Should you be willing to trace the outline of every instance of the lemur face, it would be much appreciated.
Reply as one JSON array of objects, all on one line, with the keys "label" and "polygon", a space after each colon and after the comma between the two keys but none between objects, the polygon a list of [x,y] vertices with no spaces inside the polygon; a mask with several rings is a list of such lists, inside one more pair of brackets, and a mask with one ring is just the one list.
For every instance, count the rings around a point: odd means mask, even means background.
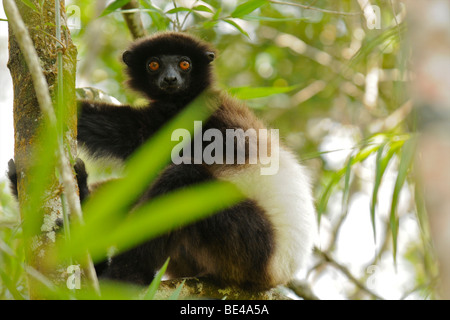
[{"label": "lemur face", "polygon": [[145,66],[149,76],[149,81],[163,92],[170,94],[173,94],[181,92],[185,90],[189,87],[190,79],[190,74],[194,67],[189,57],[178,55],[162,55],[149,58]]},{"label": "lemur face", "polygon": [[142,39],[131,46],[128,50],[124,52],[122,58],[127,66],[127,72],[129,76],[128,84],[132,88],[146,95],[150,100],[169,101],[186,101],[190,100],[199,94],[212,83],[211,67],[210,64],[215,58],[214,50],[207,45],[200,41],[195,40],[187,35],[175,33],[164,33],[164,34]]}]

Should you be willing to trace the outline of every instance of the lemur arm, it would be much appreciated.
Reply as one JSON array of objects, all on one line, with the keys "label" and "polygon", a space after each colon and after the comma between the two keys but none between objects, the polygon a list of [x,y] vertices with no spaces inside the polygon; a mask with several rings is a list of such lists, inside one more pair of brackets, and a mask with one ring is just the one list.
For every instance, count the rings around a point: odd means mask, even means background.
[{"label": "lemur arm", "polygon": [[114,156],[121,159],[125,159],[148,138],[149,133],[145,124],[146,118],[142,110],[132,108],[129,106],[119,106],[101,102],[89,101],[82,100],[78,102],[79,106],[78,131],[77,139],[81,146],[85,147],[92,156]]}]

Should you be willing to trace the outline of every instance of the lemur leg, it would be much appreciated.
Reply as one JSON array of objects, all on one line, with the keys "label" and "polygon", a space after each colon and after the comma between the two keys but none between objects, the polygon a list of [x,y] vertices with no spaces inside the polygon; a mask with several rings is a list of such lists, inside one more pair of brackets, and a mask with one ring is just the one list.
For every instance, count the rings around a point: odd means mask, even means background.
[{"label": "lemur leg", "polygon": [[76,175],[77,182],[79,190],[80,202],[83,202],[88,196],[90,192],[89,189],[88,185],[87,180],[88,175],[86,171],[84,162],[79,158],[77,158],[75,163],[74,168]]},{"label": "lemur leg", "polygon": [[10,182],[10,186],[12,194],[16,197],[16,200],[18,198],[17,179],[17,173],[15,163],[13,159],[10,159],[8,163],[8,168],[7,175]]},{"label": "lemur leg", "polygon": [[[76,163],[74,167],[76,174],[78,185],[80,192],[80,201],[82,202],[89,194],[89,189],[87,183],[87,175],[84,163],[80,158],[76,158]],[[8,163],[8,168],[7,175],[10,182],[10,186],[12,194],[17,198],[18,198],[17,176],[17,172],[14,160],[10,159]]]}]

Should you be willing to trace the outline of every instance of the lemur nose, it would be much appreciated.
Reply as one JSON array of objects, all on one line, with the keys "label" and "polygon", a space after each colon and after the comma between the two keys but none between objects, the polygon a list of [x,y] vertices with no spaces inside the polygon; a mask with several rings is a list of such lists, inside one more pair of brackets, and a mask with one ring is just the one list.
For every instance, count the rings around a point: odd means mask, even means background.
[{"label": "lemur nose", "polygon": [[168,85],[173,85],[177,83],[177,78],[175,77],[165,77],[163,81]]}]

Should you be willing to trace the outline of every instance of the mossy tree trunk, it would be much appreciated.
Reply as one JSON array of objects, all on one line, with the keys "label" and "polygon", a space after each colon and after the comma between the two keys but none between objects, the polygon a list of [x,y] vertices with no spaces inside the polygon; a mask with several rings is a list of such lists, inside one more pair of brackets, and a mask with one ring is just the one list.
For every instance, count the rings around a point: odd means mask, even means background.
[{"label": "mossy tree trunk", "polygon": [[[63,274],[54,267],[48,265],[49,258],[48,252],[60,232],[58,224],[63,215],[64,206],[61,195],[62,187],[55,166],[57,162],[54,142],[42,141],[43,124],[45,117],[40,108],[29,68],[20,49],[17,39],[10,25],[9,32],[9,56],[8,67],[11,73],[14,89],[14,98],[15,162],[17,171],[19,203],[25,238],[29,272],[29,279],[30,298],[43,298],[40,282],[36,280],[36,271],[54,282],[65,281]],[[72,43],[66,23],[64,1],[60,1],[61,41],[55,40],[55,1],[30,1],[32,5],[28,6],[19,0],[15,0],[16,5],[33,43],[49,88],[49,92],[54,106],[57,106],[58,78],[57,58],[58,50],[62,50],[64,77],[64,99],[63,108],[55,112],[60,121],[64,144],[71,154],[76,154],[76,102],[75,98],[76,48]],[[39,208],[33,207],[32,188],[40,190]],[[43,177],[44,181],[36,181]]]}]

